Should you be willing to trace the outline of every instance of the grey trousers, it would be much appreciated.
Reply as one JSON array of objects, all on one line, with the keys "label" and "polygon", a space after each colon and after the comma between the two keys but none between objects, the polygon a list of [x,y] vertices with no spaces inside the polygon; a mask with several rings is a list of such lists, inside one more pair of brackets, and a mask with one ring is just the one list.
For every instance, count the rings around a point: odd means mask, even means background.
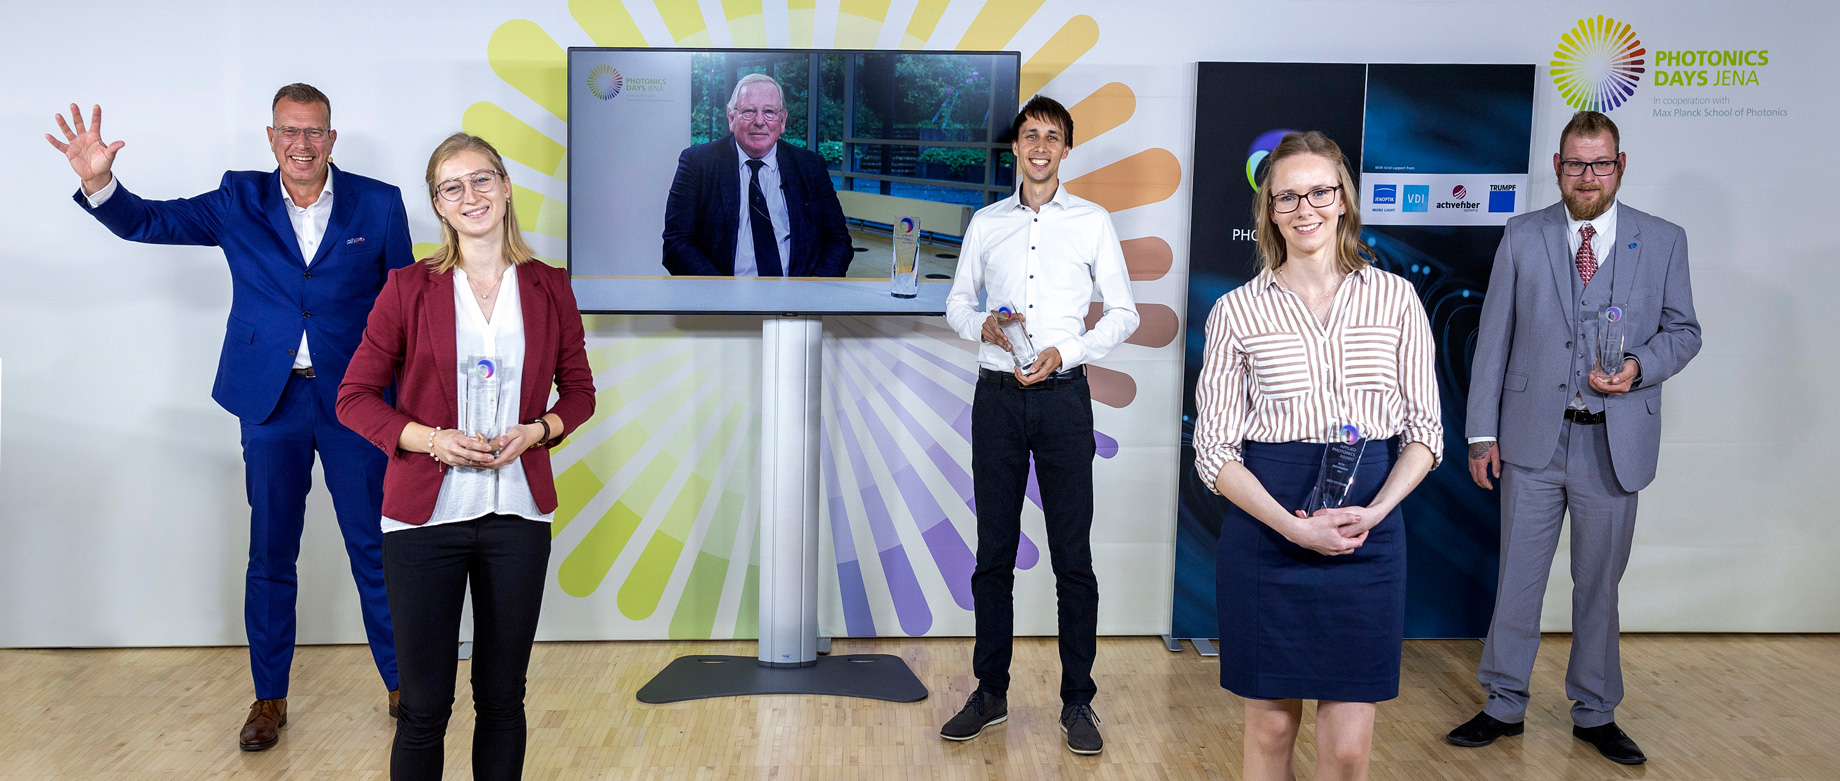
[{"label": "grey trousers", "polygon": [[1619,649],[1618,587],[1630,555],[1638,495],[1623,491],[1613,475],[1605,426],[1565,423],[1551,463],[1538,470],[1503,464],[1500,572],[1497,601],[1477,675],[1489,696],[1483,712],[1504,722],[1522,722],[1529,700],[1529,683],[1539,645],[1542,602],[1564,517],[1570,515],[1573,639],[1566,677],[1566,693],[1574,703],[1570,713],[1577,726],[1594,727],[1614,721],[1614,711],[1624,695]]}]

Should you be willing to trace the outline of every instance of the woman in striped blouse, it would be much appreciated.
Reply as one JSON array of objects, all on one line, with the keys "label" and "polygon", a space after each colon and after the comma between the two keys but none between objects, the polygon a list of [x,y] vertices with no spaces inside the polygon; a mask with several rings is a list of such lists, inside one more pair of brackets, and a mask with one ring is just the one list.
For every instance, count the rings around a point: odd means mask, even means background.
[{"label": "woman in striped blouse", "polygon": [[[1426,315],[1410,282],[1372,266],[1371,252],[1361,242],[1358,210],[1347,205],[1355,190],[1338,145],[1319,132],[1290,134],[1274,149],[1254,203],[1261,273],[1217,302],[1206,325],[1205,363],[1197,386],[1196,467],[1204,482],[1234,505],[1223,521],[1216,561],[1222,686],[1246,699],[1245,778],[1290,780],[1303,699],[1317,699],[1318,778],[1365,779],[1376,703],[1397,696],[1405,601],[1405,531],[1398,505],[1441,458],[1443,433],[1433,364],[1434,346]],[[1305,515],[1301,509],[1316,481],[1326,442],[1349,425],[1367,440],[1345,506]]]}]

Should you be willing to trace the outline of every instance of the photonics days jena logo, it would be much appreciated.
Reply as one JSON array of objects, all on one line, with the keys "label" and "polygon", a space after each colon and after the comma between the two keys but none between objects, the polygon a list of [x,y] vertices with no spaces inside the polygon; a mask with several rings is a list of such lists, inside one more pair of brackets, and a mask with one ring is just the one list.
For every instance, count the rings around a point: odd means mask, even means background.
[{"label": "photonics days jena logo", "polygon": [[1554,84],[1568,105],[1578,110],[1608,112],[1624,104],[1633,94],[1647,68],[1646,51],[1629,24],[1600,15],[1592,19],[1580,20],[1575,28],[1563,34],[1550,64]]},{"label": "photonics days jena logo", "polygon": [[587,86],[591,94],[602,100],[609,100],[618,95],[624,87],[625,79],[617,69],[609,65],[602,64],[592,69],[587,78]]}]

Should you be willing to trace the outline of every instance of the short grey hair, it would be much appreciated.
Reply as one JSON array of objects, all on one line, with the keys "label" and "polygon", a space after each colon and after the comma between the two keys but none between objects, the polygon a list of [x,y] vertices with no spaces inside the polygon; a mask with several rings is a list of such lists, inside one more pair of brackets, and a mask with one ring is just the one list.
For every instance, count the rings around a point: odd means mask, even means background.
[{"label": "short grey hair", "polygon": [[750,84],[761,83],[771,84],[780,96],[781,109],[784,108],[784,97],[783,90],[777,81],[771,76],[758,72],[745,75],[738,81],[726,105],[726,110],[732,114],[735,110],[740,93],[744,87]]}]

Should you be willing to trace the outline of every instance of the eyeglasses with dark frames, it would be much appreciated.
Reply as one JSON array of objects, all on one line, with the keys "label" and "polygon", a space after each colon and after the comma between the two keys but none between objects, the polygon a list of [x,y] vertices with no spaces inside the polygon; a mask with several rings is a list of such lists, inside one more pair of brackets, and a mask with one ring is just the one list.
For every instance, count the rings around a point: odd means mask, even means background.
[{"label": "eyeglasses with dark frames", "polygon": [[1606,177],[1616,172],[1619,166],[1619,161],[1615,159],[1608,160],[1587,161],[1575,160],[1561,160],[1561,169],[1564,175],[1571,177],[1582,176],[1588,167],[1596,177]]},{"label": "eyeglasses with dark frames", "polygon": [[1315,188],[1302,196],[1291,193],[1280,193],[1273,196],[1271,200],[1274,212],[1282,214],[1296,211],[1302,202],[1307,201],[1313,208],[1325,208],[1333,204],[1341,185]]}]

